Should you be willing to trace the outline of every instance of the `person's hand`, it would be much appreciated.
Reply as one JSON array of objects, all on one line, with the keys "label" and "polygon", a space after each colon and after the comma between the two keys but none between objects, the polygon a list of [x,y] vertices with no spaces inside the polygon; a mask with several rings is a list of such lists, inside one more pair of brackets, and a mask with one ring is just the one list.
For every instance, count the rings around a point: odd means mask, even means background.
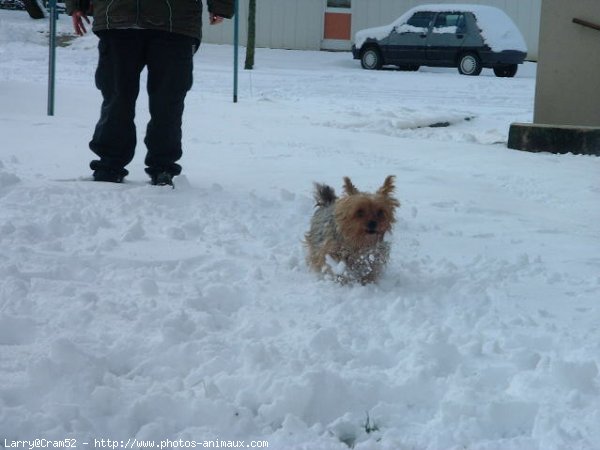
[{"label": "person's hand", "polygon": [[90,24],[90,20],[84,12],[79,10],[77,10],[72,13],[72,21],[75,32],[77,35],[82,36],[87,32],[84,21],[88,24]]},{"label": "person's hand", "polygon": [[210,13],[209,22],[212,25],[219,24],[223,22],[224,18],[220,16],[213,14],[215,13]]}]

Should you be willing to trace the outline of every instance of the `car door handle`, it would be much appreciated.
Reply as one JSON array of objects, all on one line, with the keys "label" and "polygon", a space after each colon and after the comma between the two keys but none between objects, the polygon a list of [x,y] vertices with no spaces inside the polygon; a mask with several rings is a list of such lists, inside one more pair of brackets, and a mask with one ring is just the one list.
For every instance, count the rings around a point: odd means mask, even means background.
[{"label": "car door handle", "polygon": [[459,39],[460,39],[464,38],[464,34],[458,34],[455,36]]},{"label": "car door handle", "polygon": [[421,39],[422,38],[426,38],[427,36],[427,34],[420,34]]}]

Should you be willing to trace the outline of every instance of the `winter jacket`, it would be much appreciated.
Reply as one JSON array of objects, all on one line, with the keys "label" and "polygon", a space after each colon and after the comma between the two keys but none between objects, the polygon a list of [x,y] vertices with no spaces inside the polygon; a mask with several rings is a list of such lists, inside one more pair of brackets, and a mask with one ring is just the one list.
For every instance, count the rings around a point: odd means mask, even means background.
[{"label": "winter jacket", "polygon": [[[74,10],[89,11],[90,6],[93,1],[93,32],[105,30],[119,28],[137,28],[161,30],[194,37],[200,40],[202,32],[202,0],[69,0],[65,0],[67,14],[71,15]],[[234,0],[206,0],[209,12],[225,18],[231,18],[234,13]]]}]

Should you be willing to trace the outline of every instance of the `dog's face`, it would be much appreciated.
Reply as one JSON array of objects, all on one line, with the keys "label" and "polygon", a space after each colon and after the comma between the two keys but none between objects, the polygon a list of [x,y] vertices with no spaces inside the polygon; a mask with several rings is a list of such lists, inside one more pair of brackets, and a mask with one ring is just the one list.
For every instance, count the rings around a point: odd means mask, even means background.
[{"label": "dog's face", "polygon": [[375,194],[359,192],[348,177],[344,179],[344,189],[346,194],[337,201],[335,207],[335,216],[339,231],[347,242],[358,248],[371,246],[382,239],[385,234],[391,230],[392,225],[395,221],[395,208],[399,206],[399,202],[391,195],[394,191],[393,176],[388,176],[380,189]]}]

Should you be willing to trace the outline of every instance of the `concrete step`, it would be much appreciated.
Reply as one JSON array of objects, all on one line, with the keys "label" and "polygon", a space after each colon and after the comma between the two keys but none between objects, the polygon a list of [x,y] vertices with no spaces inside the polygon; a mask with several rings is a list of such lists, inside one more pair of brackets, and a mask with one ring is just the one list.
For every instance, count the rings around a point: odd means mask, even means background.
[{"label": "concrete step", "polygon": [[522,123],[513,123],[510,127],[508,141],[508,148],[533,152],[547,152],[561,154],[569,153],[600,156],[600,127],[554,125]]}]

